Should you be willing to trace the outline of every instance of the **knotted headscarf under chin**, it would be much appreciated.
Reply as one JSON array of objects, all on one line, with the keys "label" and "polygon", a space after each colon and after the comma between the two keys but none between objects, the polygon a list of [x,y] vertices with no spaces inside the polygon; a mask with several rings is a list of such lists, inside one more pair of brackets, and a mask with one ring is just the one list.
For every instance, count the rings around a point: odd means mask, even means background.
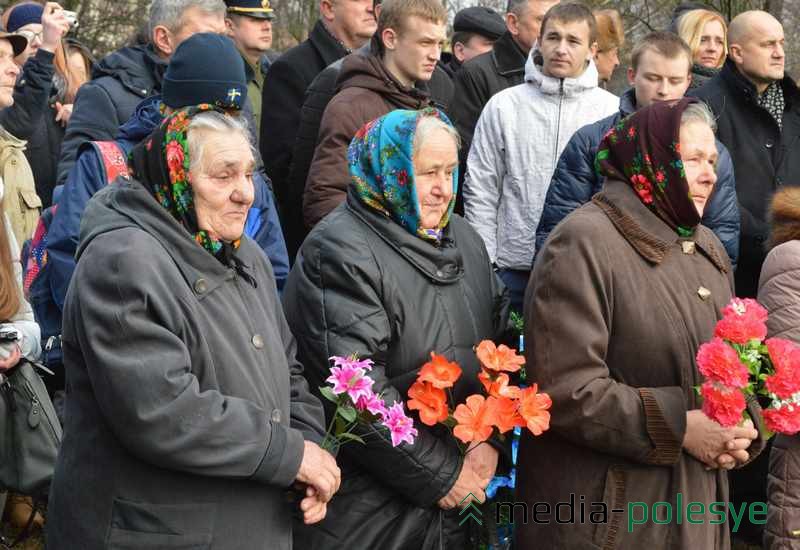
[{"label": "knotted headscarf under chin", "polygon": [[656,102],[623,119],[606,134],[601,143],[595,160],[597,172],[608,178],[622,180],[629,184],[643,203],[682,237],[690,237],[702,219],[691,198],[689,187],[680,153],[680,137],[681,117],[687,106],[698,101],[693,98],[685,98],[675,102]]},{"label": "knotted headscarf under chin", "polygon": [[452,127],[451,123],[445,114],[435,108],[427,108],[419,111],[396,110],[366,124],[357,132],[348,149],[348,161],[352,184],[360,201],[369,207],[387,215],[413,235],[437,244],[441,241],[444,229],[447,225],[455,204],[458,178],[457,169],[452,177],[453,192],[447,209],[434,230],[421,227],[421,206],[418,201],[414,175],[413,158],[414,138],[418,124],[425,117],[436,117]]}]

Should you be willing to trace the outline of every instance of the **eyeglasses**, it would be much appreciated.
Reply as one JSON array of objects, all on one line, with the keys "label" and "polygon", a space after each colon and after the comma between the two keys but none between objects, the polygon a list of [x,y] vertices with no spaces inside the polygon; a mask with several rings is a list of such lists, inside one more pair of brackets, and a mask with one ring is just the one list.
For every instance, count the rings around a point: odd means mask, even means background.
[{"label": "eyeglasses", "polygon": [[30,44],[37,39],[41,42],[43,38],[43,30],[38,32],[34,32],[29,30],[23,30],[16,33],[26,38]]}]

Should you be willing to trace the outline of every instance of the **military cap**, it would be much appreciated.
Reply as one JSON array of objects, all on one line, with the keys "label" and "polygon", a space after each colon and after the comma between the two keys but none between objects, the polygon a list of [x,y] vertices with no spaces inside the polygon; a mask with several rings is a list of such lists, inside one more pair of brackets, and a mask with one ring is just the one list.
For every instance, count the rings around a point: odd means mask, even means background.
[{"label": "military cap", "polygon": [[275,18],[274,11],[271,7],[269,0],[225,0],[228,14],[232,14],[243,15],[255,18],[271,20]]}]

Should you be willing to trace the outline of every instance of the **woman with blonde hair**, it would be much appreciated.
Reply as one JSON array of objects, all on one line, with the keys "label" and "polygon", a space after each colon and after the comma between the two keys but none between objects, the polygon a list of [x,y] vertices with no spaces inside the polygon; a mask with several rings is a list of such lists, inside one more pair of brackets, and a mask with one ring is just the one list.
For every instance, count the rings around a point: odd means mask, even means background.
[{"label": "woman with blonde hair", "polygon": [[613,9],[594,10],[597,27],[597,52],[594,59],[598,72],[601,87],[605,88],[610,80],[614,70],[620,63],[619,58],[619,50],[624,43],[624,28],[621,16],[617,10]]},{"label": "woman with blonde hair", "polygon": [[727,26],[725,20],[720,14],[710,10],[698,9],[686,12],[679,19],[677,27],[677,33],[689,46],[693,56],[692,79],[689,89],[699,87],[716,74],[724,63],[728,52],[727,47]]}]

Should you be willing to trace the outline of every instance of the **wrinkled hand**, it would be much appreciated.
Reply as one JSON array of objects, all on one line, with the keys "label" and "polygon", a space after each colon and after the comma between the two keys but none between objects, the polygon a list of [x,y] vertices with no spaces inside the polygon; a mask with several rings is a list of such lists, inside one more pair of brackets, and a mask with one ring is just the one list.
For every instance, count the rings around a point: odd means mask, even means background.
[{"label": "wrinkled hand", "polygon": [[42,31],[42,40],[41,49],[54,53],[59,46],[62,38],[67,34],[70,29],[70,22],[64,15],[62,7],[57,2],[48,2],[45,6],[41,17]]},{"label": "wrinkled hand", "polygon": [[[447,509],[451,509],[461,504],[470,493],[481,502],[485,502],[485,495],[484,490],[490,480],[482,477],[477,473],[465,459],[458,477],[455,483],[446,496],[439,500],[438,504],[440,508]],[[465,501],[462,505],[466,506],[470,503]]]},{"label": "wrinkled hand", "polygon": [[305,489],[305,496],[300,503],[300,508],[304,516],[304,523],[308,525],[321,521],[325,518],[327,511],[327,503],[319,498],[319,494],[314,486],[307,486]]},{"label": "wrinkled hand", "polygon": [[5,359],[0,360],[0,372],[7,370],[17,365],[21,358],[21,351],[18,345],[15,345],[13,350],[10,356]]},{"label": "wrinkled hand", "polygon": [[56,102],[55,105],[56,112],[55,121],[60,123],[62,127],[66,127],[73,110],[73,104],[63,104],[59,102]]},{"label": "wrinkled hand", "polygon": [[487,442],[476,443],[470,444],[465,456],[465,463],[469,464],[478,476],[487,481],[485,486],[482,488],[485,488],[494,476],[496,471],[499,456],[498,451]]},{"label": "wrinkled hand", "polygon": [[[744,438],[738,438],[728,442],[726,445],[726,450],[716,458],[716,462],[719,468],[729,470],[745,463],[749,460],[749,454],[747,450],[754,440],[746,437]],[[741,427],[754,428],[752,420],[747,419]]]},{"label": "wrinkled hand", "polygon": [[682,447],[690,454],[710,468],[729,467],[734,467],[736,461],[744,462],[750,457],[746,450],[752,441],[758,437],[758,433],[749,420],[742,425],[730,428],[725,428],[709,418],[700,410],[687,411],[686,431]]},{"label": "wrinkled hand", "polygon": [[295,480],[316,489],[316,498],[327,504],[339,488],[341,480],[341,473],[333,456],[313,442],[305,440],[302,462]]}]

